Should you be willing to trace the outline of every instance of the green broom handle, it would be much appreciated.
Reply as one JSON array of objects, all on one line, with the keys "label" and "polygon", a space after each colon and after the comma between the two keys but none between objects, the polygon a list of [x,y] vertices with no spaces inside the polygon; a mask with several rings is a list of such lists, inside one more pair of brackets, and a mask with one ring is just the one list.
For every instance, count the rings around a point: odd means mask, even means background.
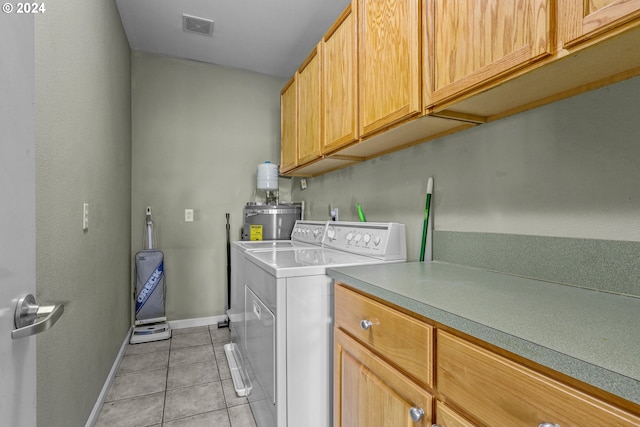
[{"label": "green broom handle", "polygon": [[433,188],[433,179],[429,177],[425,206],[423,225],[423,229],[421,246],[420,255],[420,262],[423,262],[425,257],[425,249],[427,237],[428,229],[428,225],[430,205]]}]

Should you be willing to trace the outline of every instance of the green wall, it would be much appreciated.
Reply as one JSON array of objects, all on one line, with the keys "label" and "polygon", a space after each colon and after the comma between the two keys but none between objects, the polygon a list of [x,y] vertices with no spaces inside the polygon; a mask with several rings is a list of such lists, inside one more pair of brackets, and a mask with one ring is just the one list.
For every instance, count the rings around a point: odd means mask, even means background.
[{"label": "green wall", "polygon": [[[257,165],[267,160],[278,164],[280,157],[280,113],[279,94],[284,80],[255,73],[197,62],[134,52],[132,58],[132,119],[133,127],[132,172],[131,248],[133,253],[141,250],[145,227],[145,208],[151,205],[159,249],[165,253],[166,313],[170,321],[224,315],[226,300],[226,213],[230,213],[231,240],[239,240],[245,202],[264,199],[264,195],[255,192]],[[280,184],[281,200],[290,200],[289,180],[283,179]],[[194,223],[185,223],[184,209],[194,209]]]},{"label": "green wall", "polygon": [[[131,167],[130,51],[114,1],[70,0],[47,4],[46,12],[35,16],[36,193],[36,256],[37,300],[47,302],[65,302],[65,311],[55,327],[37,336],[37,417],[39,427],[63,427],[85,425],[129,327],[130,296],[129,291],[131,256],[130,249]],[[89,230],[82,231],[82,203],[89,203]]]},{"label": "green wall", "polygon": [[[417,261],[420,248],[424,203],[428,177],[434,177],[433,214],[435,259],[592,287],[640,295],[640,280],[637,262],[640,249],[640,103],[640,78],[636,78],[490,123],[307,180],[308,189],[302,191],[297,178],[292,183],[293,198],[306,201],[308,218],[329,219],[327,205],[338,206],[341,220],[358,220],[355,204],[361,202],[368,221],[397,221],[407,225],[408,259]],[[559,258],[559,252],[543,249],[565,247],[566,259]]]}]

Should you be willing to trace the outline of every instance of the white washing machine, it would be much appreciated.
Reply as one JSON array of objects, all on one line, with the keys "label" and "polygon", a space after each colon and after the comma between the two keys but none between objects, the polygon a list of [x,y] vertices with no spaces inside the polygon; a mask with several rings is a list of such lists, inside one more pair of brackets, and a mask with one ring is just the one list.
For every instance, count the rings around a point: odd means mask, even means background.
[{"label": "white washing machine", "polygon": [[322,246],[283,249],[254,250],[245,252],[246,266],[243,279],[245,283],[244,340],[245,355],[243,368],[251,385],[247,396],[258,427],[330,427],[332,422],[333,300],[333,282],[326,274],[326,268],[332,267],[406,261],[405,225],[393,223],[329,222],[326,226]]},{"label": "white washing machine", "polygon": [[292,231],[291,240],[251,241],[231,241],[231,291],[230,306],[227,312],[231,338],[231,344],[225,346],[225,350],[229,364],[236,393],[240,396],[246,395],[250,386],[244,373],[239,367],[244,366],[243,360],[246,356],[244,334],[245,291],[244,272],[246,268],[245,253],[249,251],[260,250],[275,250],[311,247],[321,247],[326,229],[327,221],[317,221],[297,220]]}]

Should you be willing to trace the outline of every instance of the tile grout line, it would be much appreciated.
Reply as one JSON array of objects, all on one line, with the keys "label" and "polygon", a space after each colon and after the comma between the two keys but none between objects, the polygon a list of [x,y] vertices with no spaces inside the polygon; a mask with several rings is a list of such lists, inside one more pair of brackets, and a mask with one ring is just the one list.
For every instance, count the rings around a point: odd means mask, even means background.
[{"label": "tile grout line", "polygon": [[[225,408],[227,416],[229,421],[229,425],[232,427],[232,421],[228,403],[227,398],[224,392],[224,386],[222,378],[222,373],[220,368],[220,364],[216,357],[215,348],[211,334],[211,327],[209,327],[209,334],[212,344],[212,348],[214,355],[214,360],[216,360],[216,368],[217,368],[221,386],[223,398],[225,402]],[[226,362],[226,359],[223,359],[223,362]]]},{"label": "tile grout line", "polygon": [[170,343],[169,344],[169,355],[167,361],[167,368],[165,380],[164,394],[162,410],[161,425],[162,426],[164,426],[165,422],[165,412],[167,400],[167,396],[168,382],[170,365],[172,346],[172,338],[173,337],[169,338]]}]

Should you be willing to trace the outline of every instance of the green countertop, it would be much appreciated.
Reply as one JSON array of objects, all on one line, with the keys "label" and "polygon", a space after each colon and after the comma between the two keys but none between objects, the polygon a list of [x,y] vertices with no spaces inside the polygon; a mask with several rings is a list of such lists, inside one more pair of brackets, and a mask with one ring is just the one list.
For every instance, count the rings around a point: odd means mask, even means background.
[{"label": "green countertop", "polygon": [[636,403],[640,405],[640,298],[633,297],[497,273],[480,269],[438,262],[406,263],[334,268],[328,270],[329,276],[353,287],[543,365]]}]

